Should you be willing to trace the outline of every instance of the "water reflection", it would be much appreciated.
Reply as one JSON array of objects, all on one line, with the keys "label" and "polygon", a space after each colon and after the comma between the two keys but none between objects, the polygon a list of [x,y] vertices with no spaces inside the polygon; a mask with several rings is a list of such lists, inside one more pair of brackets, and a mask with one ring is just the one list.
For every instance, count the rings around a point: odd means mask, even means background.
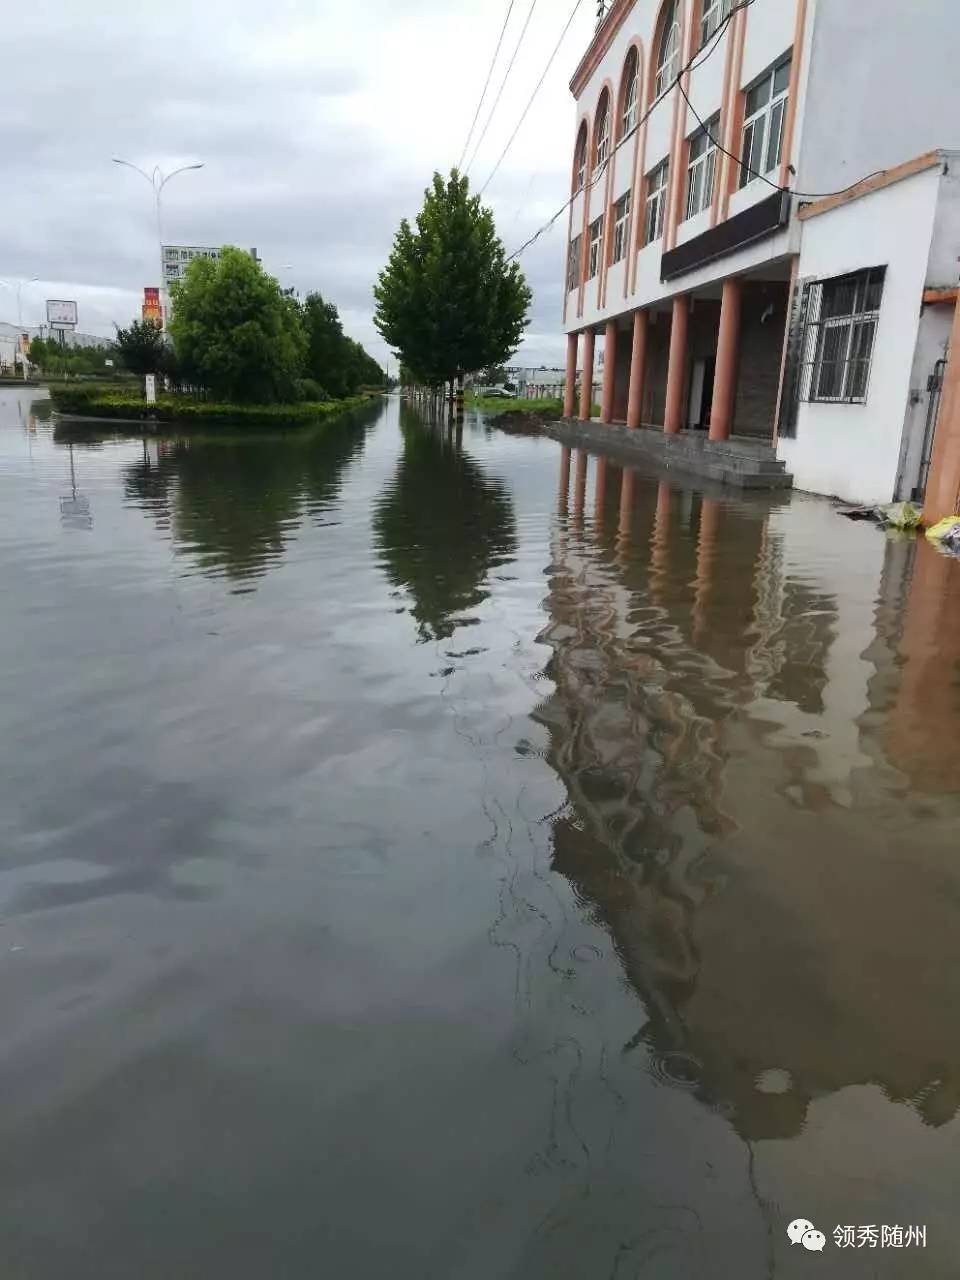
[{"label": "water reflection", "polygon": [[229,577],[241,589],[248,588],[281,558],[303,520],[315,525],[327,522],[340,491],[346,467],[362,449],[375,411],[312,432],[292,433],[278,440],[276,436],[164,439],[144,440],[142,457],[125,468],[124,487],[128,501],[149,513],[163,530],[170,530],[176,549],[189,556],[203,574]]},{"label": "water reflection", "polygon": [[[943,958],[951,953],[959,879],[955,857],[957,760],[947,745],[958,724],[957,668],[936,638],[960,620],[957,570],[922,544],[848,539],[845,527],[822,534],[823,506],[781,505],[716,498],[598,464],[594,474],[592,519],[583,520],[587,465],[577,457],[571,520],[564,519],[570,459],[560,460],[560,507],[542,638],[553,650],[547,670],[556,687],[534,714],[549,733],[548,761],[564,781],[570,805],[553,823],[553,862],[603,918],[650,1019],[623,1051],[647,1047],[655,1071],[728,1113],[740,1133],[750,1139],[799,1134],[814,1097],[871,1081],[935,1126],[952,1118],[960,1101],[960,1029],[943,1011],[957,1006],[960,976]],[[913,788],[953,792],[933,816]],[[890,632],[883,618],[902,617],[904,584],[909,582],[909,616],[902,633]],[[911,579],[902,564],[907,551],[920,557]],[[910,810],[927,818],[920,841]],[[940,733],[927,717],[936,702]]]},{"label": "water reflection", "polygon": [[395,473],[374,508],[373,535],[382,558],[381,563],[392,584],[408,592],[421,641],[445,639],[464,621],[463,614],[479,605],[487,596],[487,580],[492,570],[515,556],[517,542],[516,523],[508,486],[485,473],[462,448],[462,431],[436,423],[427,423],[411,410],[401,410],[402,450]]}]

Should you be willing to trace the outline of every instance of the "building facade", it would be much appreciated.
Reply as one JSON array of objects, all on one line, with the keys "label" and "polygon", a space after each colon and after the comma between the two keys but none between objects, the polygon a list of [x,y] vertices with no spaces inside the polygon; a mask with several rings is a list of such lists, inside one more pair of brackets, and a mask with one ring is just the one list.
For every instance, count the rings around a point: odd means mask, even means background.
[{"label": "building facade", "polygon": [[564,415],[589,417],[588,396],[603,342],[601,421],[670,432],[699,431],[715,444],[743,439],[774,448],[800,488],[866,502],[948,493],[960,486],[960,398],[947,357],[955,317],[960,249],[960,155],[943,148],[960,142],[960,86],[952,57],[960,34],[960,12],[935,0],[877,0],[866,9],[843,0],[613,0],[570,82],[578,109],[573,143],[563,319],[568,341]]}]

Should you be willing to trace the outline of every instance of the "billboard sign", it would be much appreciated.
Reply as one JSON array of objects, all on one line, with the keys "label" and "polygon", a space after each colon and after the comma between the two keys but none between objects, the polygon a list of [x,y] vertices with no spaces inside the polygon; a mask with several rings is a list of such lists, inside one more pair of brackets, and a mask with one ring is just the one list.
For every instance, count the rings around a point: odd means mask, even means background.
[{"label": "billboard sign", "polygon": [[76,327],[78,320],[77,301],[52,299],[46,301],[46,308],[47,322],[50,327],[56,329],[72,329]]},{"label": "billboard sign", "polygon": [[162,325],[163,315],[159,287],[144,287],[143,293],[142,314],[143,321],[150,321]]},{"label": "billboard sign", "polygon": [[167,288],[171,284],[182,279],[190,262],[199,257],[217,260],[220,256],[220,247],[184,246],[164,245],[162,249],[163,273],[164,277],[163,283]]}]

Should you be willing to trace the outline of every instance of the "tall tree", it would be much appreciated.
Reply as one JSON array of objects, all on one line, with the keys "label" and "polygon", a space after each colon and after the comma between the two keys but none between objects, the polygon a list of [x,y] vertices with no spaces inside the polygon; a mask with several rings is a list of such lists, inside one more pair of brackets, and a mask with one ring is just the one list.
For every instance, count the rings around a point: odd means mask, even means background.
[{"label": "tall tree", "polygon": [[516,262],[508,264],[489,209],[481,205],[478,195],[470,197],[468,179],[453,169],[447,182],[436,172],[413,229],[405,218],[397,231],[391,255],[374,288],[376,302],[375,323],[380,333],[420,381],[434,385],[507,360],[520,344],[532,295]]},{"label": "tall tree", "polygon": [[205,387],[215,398],[243,403],[268,403],[296,399],[296,380],[301,374],[306,348],[306,339],[296,300],[284,294],[279,285],[250,254],[227,245],[216,260],[198,257],[189,264],[184,279],[172,286],[174,310],[170,325],[182,380]]},{"label": "tall tree", "polygon": [[319,293],[315,292],[307,295],[302,308],[302,316],[307,339],[306,369],[309,377],[321,384],[333,398],[339,398],[355,394],[359,387],[364,385],[381,386],[384,381],[384,372],[361,345],[344,334],[336,305],[325,301]]},{"label": "tall tree", "polygon": [[167,344],[160,326],[152,320],[134,320],[127,329],[118,328],[115,343],[119,357],[124,367],[130,372],[139,376],[158,373],[164,368],[167,357]]}]

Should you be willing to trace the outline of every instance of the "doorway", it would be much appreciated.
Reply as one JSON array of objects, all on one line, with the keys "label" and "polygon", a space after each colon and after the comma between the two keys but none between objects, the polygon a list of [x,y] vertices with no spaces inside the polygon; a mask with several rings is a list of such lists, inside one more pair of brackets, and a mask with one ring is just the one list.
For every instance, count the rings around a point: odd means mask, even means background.
[{"label": "doorway", "polygon": [[691,375],[688,420],[688,428],[694,430],[705,430],[709,428],[715,373],[715,356],[694,360]]}]

